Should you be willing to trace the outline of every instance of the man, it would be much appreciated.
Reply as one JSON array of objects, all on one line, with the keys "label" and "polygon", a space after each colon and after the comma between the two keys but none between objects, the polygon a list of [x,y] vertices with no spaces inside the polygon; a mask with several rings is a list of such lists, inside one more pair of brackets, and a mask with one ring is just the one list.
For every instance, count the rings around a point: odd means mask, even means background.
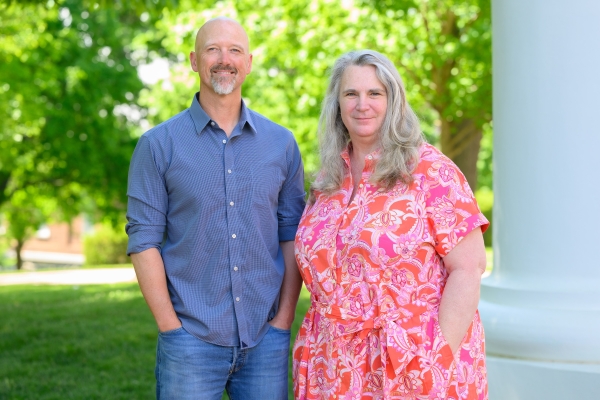
[{"label": "man", "polygon": [[141,290],[159,328],[156,365],[157,399],[220,399],[225,389],[231,399],[287,399],[287,371],[291,327],[301,284],[293,252],[293,240],[304,205],[303,170],[299,150],[291,132],[247,108],[242,100],[241,87],[253,64],[247,34],[237,21],[220,17],[205,22],[196,35],[195,51],[190,53],[191,68],[200,76],[200,91],[194,96],[190,108],[150,130],[141,137],[133,155],[129,172],[127,230],[129,237],[128,250],[135,268]]}]

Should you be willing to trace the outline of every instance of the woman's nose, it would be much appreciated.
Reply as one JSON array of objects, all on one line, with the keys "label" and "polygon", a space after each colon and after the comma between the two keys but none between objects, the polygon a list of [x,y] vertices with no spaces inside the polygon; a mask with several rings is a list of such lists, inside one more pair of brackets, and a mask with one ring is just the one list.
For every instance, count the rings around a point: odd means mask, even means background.
[{"label": "woman's nose", "polygon": [[368,108],[368,99],[362,96],[358,96],[356,105],[356,109],[359,110],[363,110]]}]

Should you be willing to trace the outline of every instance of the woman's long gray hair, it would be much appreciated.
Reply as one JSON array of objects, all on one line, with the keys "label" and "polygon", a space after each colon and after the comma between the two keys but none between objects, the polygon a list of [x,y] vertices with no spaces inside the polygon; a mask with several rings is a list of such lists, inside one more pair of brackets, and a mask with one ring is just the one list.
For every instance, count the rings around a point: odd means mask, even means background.
[{"label": "woman's long gray hair", "polygon": [[347,166],[339,155],[350,142],[350,137],[341,117],[339,100],[340,86],[343,74],[349,66],[374,66],[378,78],[385,87],[387,94],[387,111],[379,135],[381,154],[371,178],[372,182],[389,190],[400,181],[407,184],[413,181],[412,173],[418,162],[419,150],[424,140],[417,117],[407,102],[401,78],[394,65],[387,57],[373,50],[360,50],[344,54],[335,63],[331,72],[330,82],[323,102],[318,131],[321,162],[321,167],[316,180],[312,185],[310,202],[314,201],[313,190],[329,195],[340,189]]}]

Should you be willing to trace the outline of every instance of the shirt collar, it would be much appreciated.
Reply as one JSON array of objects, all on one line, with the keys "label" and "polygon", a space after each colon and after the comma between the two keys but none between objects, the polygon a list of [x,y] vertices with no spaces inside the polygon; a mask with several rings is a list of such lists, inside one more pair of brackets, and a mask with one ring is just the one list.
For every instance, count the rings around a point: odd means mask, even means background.
[{"label": "shirt collar", "polygon": [[[191,116],[195,126],[197,134],[200,134],[211,121],[211,119],[202,108],[198,100],[199,92],[196,92],[191,103],[189,110]],[[242,98],[241,105],[240,121],[237,123],[242,132],[256,133],[256,128],[250,111],[247,107]]]}]

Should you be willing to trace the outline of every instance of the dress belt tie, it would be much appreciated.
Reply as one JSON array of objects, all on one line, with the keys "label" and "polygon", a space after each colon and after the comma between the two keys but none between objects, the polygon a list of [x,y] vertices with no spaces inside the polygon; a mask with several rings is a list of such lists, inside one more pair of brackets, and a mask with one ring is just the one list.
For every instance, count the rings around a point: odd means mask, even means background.
[{"label": "dress belt tie", "polygon": [[365,339],[371,331],[375,331],[378,339],[378,346],[380,350],[382,366],[385,372],[388,357],[396,374],[400,373],[406,366],[418,353],[418,340],[422,330],[420,324],[407,329],[401,325],[399,313],[389,314],[372,319],[350,318],[342,316],[342,312],[336,307],[331,307],[318,302],[313,302],[310,308],[331,322],[328,324],[328,332],[331,337],[349,344],[351,338],[347,336],[358,334],[361,339]]}]

